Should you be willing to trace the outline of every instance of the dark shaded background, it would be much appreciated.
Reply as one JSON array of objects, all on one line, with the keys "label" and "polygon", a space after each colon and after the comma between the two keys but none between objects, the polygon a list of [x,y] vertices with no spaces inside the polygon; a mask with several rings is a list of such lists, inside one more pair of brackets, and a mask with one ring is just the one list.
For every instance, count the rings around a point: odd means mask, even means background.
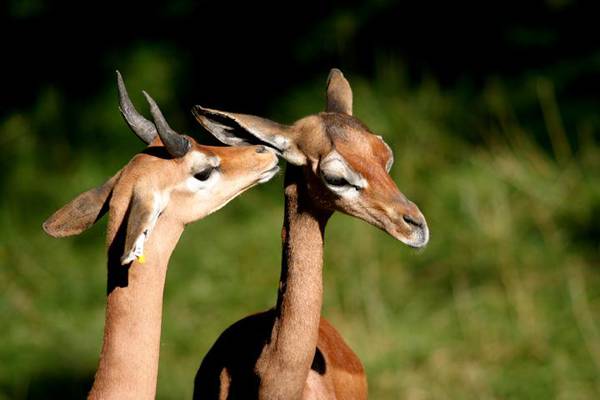
[{"label": "dark shaded background", "polygon": [[5,114],[31,106],[42,85],[55,85],[66,93],[70,102],[79,103],[95,94],[105,82],[104,77],[122,64],[119,59],[134,47],[146,43],[166,47],[182,66],[174,87],[179,105],[184,109],[195,103],[223,105],[261,115],[290,88],[316,78],[322,79],[331,66],[339,66],[349,73],[372,78],[382,62],[397,61],[404,67],[413,83],[429,75],[446,88],[461,88],[466,96],[476,94],[490,78],[501,78],[515,86],[534,74],[553,78],[558,97],[566,99],[562,116],[568,121],[593,112],[598,103],[599,80],[595,79],[600,61],[598,51],[600,34],[596,18],[598,10],[594,2],[577,1],[479,2],[395,2],[319,1],[274,5],[257,2],[127,2],[109,1],[91,4],[76,2],[45,2],[41,0],[5,2],[4,13],[10,16],[3,21],[3,88],[1,112]]}]

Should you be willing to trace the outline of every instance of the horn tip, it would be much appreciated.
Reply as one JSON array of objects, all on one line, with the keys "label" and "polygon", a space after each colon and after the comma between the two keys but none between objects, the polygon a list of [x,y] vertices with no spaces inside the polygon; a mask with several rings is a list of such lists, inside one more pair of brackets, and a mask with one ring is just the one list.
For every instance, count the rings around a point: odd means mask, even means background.
[{"label": "horn tip", "polygon": [[151,108],[151,112],[153,112],[154,109],[158,108],[157,104],[153,98],[144,90],[142,90],[142,93],[146,99]]},{"label": "horn tip", "polygon": [[116,70],[117,80],[117,86],[120,102],[128,101],[128,97],[127,90],[124,83],[122,76],[118,70]]}]

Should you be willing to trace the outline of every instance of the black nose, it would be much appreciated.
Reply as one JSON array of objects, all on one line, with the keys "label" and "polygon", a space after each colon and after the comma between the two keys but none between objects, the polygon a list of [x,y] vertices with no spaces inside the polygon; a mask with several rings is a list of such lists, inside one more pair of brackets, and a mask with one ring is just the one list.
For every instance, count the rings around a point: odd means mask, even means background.
[{"label": "black nose", "polygon": [[420,219],[421,218],[417,219],[409,215],[403,215],[403,220],[408,224],[419,228],[423,228],[424,224],[422,220]]},{"label": "black nose", "polygon": [[260,145],[256,147],[256,153],[264,153],[268,151],[266,147],[262,145]]}]

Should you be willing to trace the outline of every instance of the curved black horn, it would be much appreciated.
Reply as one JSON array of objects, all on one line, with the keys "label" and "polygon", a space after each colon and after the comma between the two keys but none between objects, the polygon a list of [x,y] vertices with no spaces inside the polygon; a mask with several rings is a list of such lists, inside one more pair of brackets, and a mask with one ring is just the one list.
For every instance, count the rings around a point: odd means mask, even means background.
[{"label": "curved black horn", "polygon": [[136,135],[146,144],[150,144],[158,134],[156,127],[152,122],[146,119],[140,114],[138,113],[130,99],[121,75],[119,71],[116,70],[119,99],[119,109],[127,124]]},{"label": "curved black horn", "polygon": [[178,158],[184,156],[189,151],[191,144],[185,136],[179,134],[170,127],[166,121],[162,113],[153,99],[144,90],[143,93],[147,100],[150,106],[150,110],[154,120],[155,125],[158,131],[158,134],[167,150],[173,157]]}]

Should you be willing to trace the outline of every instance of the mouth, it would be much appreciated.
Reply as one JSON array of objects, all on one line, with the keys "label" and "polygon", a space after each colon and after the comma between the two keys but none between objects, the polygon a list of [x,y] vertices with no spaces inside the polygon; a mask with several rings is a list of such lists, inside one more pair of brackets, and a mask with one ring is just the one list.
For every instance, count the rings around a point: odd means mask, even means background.
[{"label": "mouth", "polygon": [[427,224],[423,217],[416,219],[408,215],[404,215],[402,219],[403,224],[410,230],[410,234],[403,241],[404,243],[413,248],[422,248],[428,243],[429,239],[429,232]]},{"label": "mouth", "polygon": [[384,229],[386,231],[393,237],[408,246],[414,249],[420,249],[426,246],[429,240],[429,231],[427,227],[415,229],[409,234],[401,233],[396,230],[392,230]]},{"label": "mouth", "polygon": [[280,169],[278,165],[276,164],[275,166],[268,170],[262,173],[259,178],[258,183],[264,183],[268,181],[274,177],[279,171]]},{"label": "mouth", "polygon": [[418,229],[413,230],[408,238],[401,239],[405,244],[412,248],[417,249],[422,248],[426,246],[429,240],[429,231],[426,225]]},{"label": "mouth", "polygon": [[412,248],[417,249],[423,248],[428,244],[430,235],[427,223],[424,221],[417,222],[410,218],[406,219],[404,217],[400,223],[396,221],[393,222],[389,220],[382,224],[381,228],[393,237],[403,243]]}]

